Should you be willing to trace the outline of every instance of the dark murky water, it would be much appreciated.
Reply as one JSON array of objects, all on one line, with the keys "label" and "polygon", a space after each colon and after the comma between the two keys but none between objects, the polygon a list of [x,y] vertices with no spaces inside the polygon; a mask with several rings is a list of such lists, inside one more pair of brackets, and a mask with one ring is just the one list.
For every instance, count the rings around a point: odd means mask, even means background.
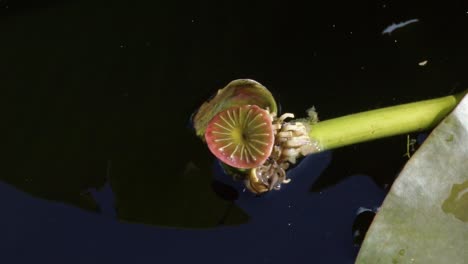
[{"label": "dark murky water", "polygon": [[[468,6],[463,0],[441,5],[420,4],[400,5],[387,1],[339,4],[335,2],[306,4],[279,2],[208,1],[187,3],[166,1],[52,1],[0,0],[1,61],[0,68],[4,105],[4,164],[0,176],[0,263],[27,263],[34,261],[53,263],[139,263],[201,261],[211,263],[352,263],[357,253],[356,230],[365,230],[365,224],[354,222],[360,209],[380,207],[386,192],[406,160],[406,135],[349,147],[308,157],[289,173],[293,181],[278,192],[257,198],[244,191],[242,186],[225,176],[206,148],[194,135],[189,122],[190,115],[214,92],[233,79],[252,78],[267,86],[279,101],[282,110],[300,115],[314,104],[322,119],[399,103],[441,96],[460,91],[468,86],[466,63],[468,56]],[[388,34],[381,34],[390,24],[419,19]]]}]

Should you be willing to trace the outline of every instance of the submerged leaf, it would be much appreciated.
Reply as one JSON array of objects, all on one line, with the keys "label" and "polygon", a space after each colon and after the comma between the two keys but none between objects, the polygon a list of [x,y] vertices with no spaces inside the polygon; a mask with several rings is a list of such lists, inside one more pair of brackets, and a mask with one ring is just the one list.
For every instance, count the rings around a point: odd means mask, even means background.
[{"label": "submerged leaf", "polygon": [[357,263],[466,263],[468,257],[468,97],[465,97],[453,112],[441,122],[407,164],[393,185],[382,206],[368,232],[357,259]]},{"label": "submerged leaf", "polygon": [[204,103],[199,109],[193,119],[194,127],[198,136],[204,139],[204,136],[206,128],[211,119],[218,113],[232,107],[246,105],[255,105],[270,112],[276,114],[277,112],[277,105],[272,95],[268,89],[256,81],[248,79],[239,79],[231,82],[224,88],[219,90],[214,98]]}]

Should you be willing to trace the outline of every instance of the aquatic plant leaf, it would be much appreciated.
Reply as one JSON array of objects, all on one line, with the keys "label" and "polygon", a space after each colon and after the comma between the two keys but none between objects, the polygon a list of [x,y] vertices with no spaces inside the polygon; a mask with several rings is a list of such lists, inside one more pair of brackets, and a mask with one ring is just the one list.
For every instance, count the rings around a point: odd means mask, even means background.
[{"label": "aquatic plant leaf", "polygon": [[193,119],[193,122],[196,134],[204,140],[204,136],[206,128],[211,119],[218,113],[234,106],[251,105],[256,105],[263,109],[267,109],[271,113],[277,113],[277,106],[273,96],[268,89],[256,81],[248,79],[238,79],[231,82],[222,89],[218,90],[217,94],[210,100],[204,103],[198,110]]},{"label": "aquatic plant leaf", "polygon": [[274,143],[274,135],[272,125],[272,121],[269,113],[255,105],[243,105],[245,106],[233,107],[225,110],[217,114],[210,122],[206,130],[205,137],[206,141],[211,152],[219,159],[223,162],[233,167],[246,169],[256,167],[264,163],[266,159],[270,156]]},{"label": "aquatic plant leaf", "polygon": [[466,95],[455,110],[436,127],[420,148],[410,160],[394,183],[381,208],[375,218],[367,234],[356,263],[466,263],[468,259],[468,98]]}]

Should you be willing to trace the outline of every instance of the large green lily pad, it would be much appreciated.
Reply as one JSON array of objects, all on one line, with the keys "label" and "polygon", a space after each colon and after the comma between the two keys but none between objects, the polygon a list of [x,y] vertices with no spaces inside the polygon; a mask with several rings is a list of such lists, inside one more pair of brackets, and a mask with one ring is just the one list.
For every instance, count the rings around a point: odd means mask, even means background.
[{"label": "large green lily pad", "polygon": [[366,236],[364,243],[359,253],[356,263],[452,263],[468,263],[468,96],[466,96],[452,113],[444,119],[410,160],[394,183]]}]

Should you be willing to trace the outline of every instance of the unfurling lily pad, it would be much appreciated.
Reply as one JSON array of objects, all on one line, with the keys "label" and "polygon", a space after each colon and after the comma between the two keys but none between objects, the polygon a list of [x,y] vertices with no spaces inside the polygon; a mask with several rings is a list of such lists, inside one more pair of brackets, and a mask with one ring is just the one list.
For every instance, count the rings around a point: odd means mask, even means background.
[{"label": "unfurling lily pad", "polygon": [[225,88],[218,90],[218,91],[215,97],[203,104],[198,110],[193,119],[193,124],[197,135],[203,139],[204,139],[205,131],[209,122],[216,114],[229,108],[245,105],[256,105],[263,109],[268,109],[270,113],[277,114],[277,108],[276,103],[272,95],[268,89],[256,81],[248,79],[240,79],[230,82]]},{"label": "unfurling lily pad", "polygon": [[206,129],[205,138],[209,148],[214,155],[223,162],[233,167],[246,169],[256,167],[264,163],[271,153],[274,142],[274,137],[272,125],[272,120],[268,112],[255,105],[244,105],[230,108],[219,113],[210,121]]}]

